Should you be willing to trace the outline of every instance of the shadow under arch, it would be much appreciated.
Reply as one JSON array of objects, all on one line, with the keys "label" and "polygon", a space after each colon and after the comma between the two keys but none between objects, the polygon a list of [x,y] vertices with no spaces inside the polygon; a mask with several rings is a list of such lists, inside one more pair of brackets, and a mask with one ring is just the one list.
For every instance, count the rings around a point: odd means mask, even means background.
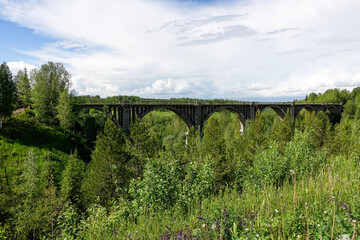
[{"label": "shadow under arch", "polygon": [[259,113],[262,113],[269,109],[272,109],[277,115],[280,119],[280,120],[284,119],[285,115],[286,115],[286,111],[285,111],[279,107],[277,106],[269,106],[265,108]]},{"label": "shadow under arch", "polygon": [[328,106],[325,110],[325,112],[329,118],[331,123],[333,124],[340,123],[341,117],[341,111],[334,106]]},{"label": "shadow under arch", "polygon": [[326,108],[325,112],[328,111],[333,114],[338,115],[339,113],[338,109],[334,106],[330,106]]},{"label": "shadow under arch", "polygon": [[223,110],[227,110],[234,114],[238,116],[238,120],[240,125],[240,132],[243,132],[245,128],[246,119],[243,114],[237,111],[234,107],[228,106],[221,106],[216,108],[209,114],[206,117],[202,122],[202,127],[204,127],[207,121],[213,114],[217,112],[221,112]]},{"label": "shadow under arch", "polygon": [[301,108],[296,109],[295,114],[296,115],[292,118],[295,120],[299,118],[300,118],[300,119],[304,117],[304,115],[306,112],[311,114],[312,113],[318,114],[317,113],[318,111],[310,105],[303,105],[305,106],[301,106]]},{"label": "shadow under arch", "polygon": [[155,111],[156,110],[165,109],[170,111],[176,114],[185,124],[187,128],[187,132],[189,132],[189,131],[193,125],[189,119],[180,112],[174,107],[168,106],[156,106],[154,107],[149,109],[144,112],[138,116],[138,120],[140,120],[145,117],[145,116],[151,112]]}]

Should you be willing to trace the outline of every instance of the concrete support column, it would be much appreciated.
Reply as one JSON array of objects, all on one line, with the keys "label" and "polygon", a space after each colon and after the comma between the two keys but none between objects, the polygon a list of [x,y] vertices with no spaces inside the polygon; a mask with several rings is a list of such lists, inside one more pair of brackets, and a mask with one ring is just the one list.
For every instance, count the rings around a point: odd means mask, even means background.
[{"label": "concrete support column", "polygon": [[255,119],[256,113],[256,107],[255,102],[251,102],[250,107],[250,117],[251,121],[253,119]]},{"label": "concrete support column", "polygon": [[290,109],[291,117],[292,121],[295,121],[296,117],[295,102],[292,102],[291,107],[290,105]]},{"label": "concrete support column", "polygon": [[130,132],[131,114],[130,110],[131,110],[129,101],[125,101],[121,102],[121,107],[123,108],[122,121],[122,126],[121,126],[125,134],[128,135]]},{"label": "concrete support column", "polygon": [[195,105],[195,121],[194,126],[195,130],[199,129],[201,133],[202,131],[202,106],[201,102],[196,102]]}]

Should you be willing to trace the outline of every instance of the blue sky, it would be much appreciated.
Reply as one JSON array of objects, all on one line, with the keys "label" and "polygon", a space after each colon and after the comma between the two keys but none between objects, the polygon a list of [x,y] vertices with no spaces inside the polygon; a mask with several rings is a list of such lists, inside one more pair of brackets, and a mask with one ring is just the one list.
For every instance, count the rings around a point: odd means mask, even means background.
[{"label": "blue sky", "polygon": [[105,0],[100,2],[95,0],[36,0],[20,1],[0,0],[0,61],[6,61],[14,73],[23,67],[38,68],[44,63],[51,61],[63,63],[72,75],[72,87],[80,94],[108,96],[121,94],[165,98],[176,97],[221,98],[248,100],[266,100],[279,101],[303,98],[307,93],[324,91],[329,88],[345,88],[350,90],[360,84],[360,29],[355,23],[360,22],[360,2],[356,0],[331,1],[325,0],[242,0],[214,1],[138,0]]},{"label": "blue sky", "polygon": [[28,57],[20,52],[39,48],[52,40],[40,34],[35,34],[33,30],[21,26],[15,23],[3,20],[0,19],[0,32],[3,33],[0,39],[0,44],[1,60],[6,62],[13,61],[17,61],[21,58],[25,58]]}]

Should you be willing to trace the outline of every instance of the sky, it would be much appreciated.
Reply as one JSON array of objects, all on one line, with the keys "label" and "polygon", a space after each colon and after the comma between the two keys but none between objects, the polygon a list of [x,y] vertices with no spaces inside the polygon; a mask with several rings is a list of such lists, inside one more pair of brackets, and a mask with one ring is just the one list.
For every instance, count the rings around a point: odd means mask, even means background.
[{"label": "sky", "polygon": [[360,85],[360,0],[170,0],[58,0],[0,0],[0,62],[7,62],[14,75],[20,69],[25,67],[30,70],[50,61],[62,63],[72,76],[72,88],[80,95],[99,95],[103,97],[118,95],[134,95],[143,97],[158,98],[186,97],[211,99],[216,98],[258,101],[290,101],[294,99],[301,99],[311,92],[323,92],[330,88],[351,89]]}]

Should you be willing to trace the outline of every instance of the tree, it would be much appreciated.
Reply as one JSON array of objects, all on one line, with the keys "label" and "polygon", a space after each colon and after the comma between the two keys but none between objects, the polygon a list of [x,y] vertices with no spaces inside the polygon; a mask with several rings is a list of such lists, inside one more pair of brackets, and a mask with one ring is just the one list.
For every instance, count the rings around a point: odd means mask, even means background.
[{"label": "tree", "polygon": [[276,124],[272,132],[272,134],[271,138],[278,142],[281,149],[285,144],[286,142],[290,141],[293,135],[294,131],[294,126],[293,122],[291,118],[291,114],[288,109],[288,111],[286,113],[284,118]]},{"label": "tree", "polygon": [[130,169],[129,169],[132,174],[132,176],[136,178],[141,176],[147,159],[155,156],[162,144],[161,143],[160,139],[150,135],[149,126],[138,120],[131,124],[130,130],[130,134],[126,140],[126,145],[128,153],[131,157],[129,164]]},{"label": "tree", "polygon": [[9,68],[6,63],[4,63],[0,65],[0,128],[2,128],[2,124],[5,117],[10,116],[15,107],[16,102],[17,100],[16,87],[15,83],[12,78],[12,74]]},{"label": "tree", "polygon": [[76,150],[75,153],[71,155],[68,161],[65,169],[62,173],[61,188],[61,194],[63,198],[65,201],[69,201],[74,204],[76,204],[80,202],[81,198],[81,194],[80,190],[85,168],[84,162],[78,158],[78,155]]},{"label": "tree", "polygon": [[253,162],[256,152],[260,151],[264,149],[266,144],[265,129],[265,122],[259,110],[258,110],[256,114],[255,118],[250,121],[247,122],[244,134],[245,146],[245,157],[250,165],[251,166]]},{"label": "tree", "polygon": [[74,116],[72,110],[72,105],[70,97],[67,91],[65,89],[60,95],[59,99],[58,104],[56,107],[57,113],[56,117],[58,118],[60,122],[60,126],[64,129],[64,135],[66,130],[70,129],[72,125],[74,120]]},{"label": "tree", "polygon": [[26,68],[23,70],[19,70],[15,78],[16,80],[17,89],[18,97],[18,106],[21,107],[25,107],[31,105],[31,87],[30,80],[28,76],[27,70]]},{"label": "tree", "polygon": [[215,115],[209,119],[206,127],[204,131],[203,146],[206,154],[213,160],[214,166],[214,176],[218,183],[222,185],[229,180],[229,176],[231,172],[231,165],[229,160],[226,155],[226,143],[225,143],[223,130],[222,130],[219,119]]},{"label": "tree", "polygon": [[129,178],[128,177],[127,164],[129,158],[126,153],[125,137],[121,129],[116,126],[109,117],[105,125],[104,133],[99,134],[95,143],[95,149],[92,154],[92,160],[89,165],[82,187],[86,201],[93,202],[98,198],[102,204],[106,204],[110,200],[120,197],[128,185]]},{"label": "tree", "polygon": [[70,75],[62,64],[58,63],[49,62],[41,66],[40,70],[36,71],[36,69],[33,74],[34,83],[34,87],[32,93],[32,97],[34,104],[36,115],[40,120],[47,122],[52,122],[57,113],[56,107],[58,104],[60,94],[64,91],[68,91],[70,84]]}]

